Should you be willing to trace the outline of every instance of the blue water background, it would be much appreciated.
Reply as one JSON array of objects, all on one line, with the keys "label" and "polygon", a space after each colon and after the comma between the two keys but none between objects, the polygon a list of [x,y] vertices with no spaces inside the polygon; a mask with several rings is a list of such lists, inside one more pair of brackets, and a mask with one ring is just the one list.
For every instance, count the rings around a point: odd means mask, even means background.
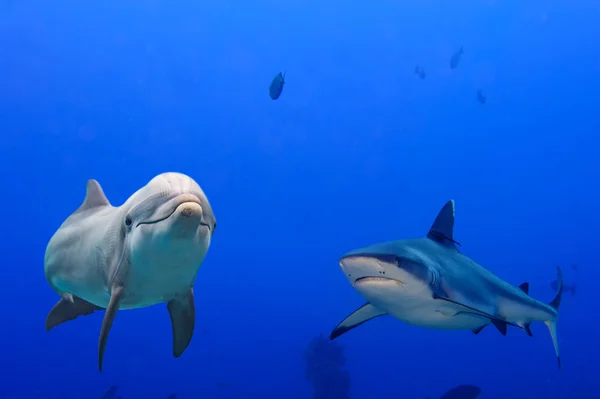
[{"label": "blue water background", "polygon": [[[2,398],[98,398],[109,385],[119,384],[123,399],[161,399],[174,392],[181,398],[310,398],[311,388],[304,376],[303,350],[314,335],[328,333],[345,316],[363,303],[336,264],[339,256],[349,250],[380,241],[424,235],[440,207],[452,197],[458,206],[455,236],[467,254],[513,285],[529,280],[532,296],[548,302],[556,265],[563,265],[567,282],[577,282],[577,295],[564,297],[558,326],[564,369],[558,370],[549,334],[542,324],[533,325],[533,339],[514,328],[504,337],[490,327],[477,336],[469,332],[425,330],[388,317],[372,321],[337,339],[345,346],[354,399],[438,397],[453,386],[467,382],[483,388],[482,398],[600,398],[599,370],[598,273],[600,82],[600,3],[591,1],[380,1],[362,2],[278,0],[268,1],[62,1],[12,0],[0,4],[0,109],[1,313]],[[96,371],[96,352],[102,312],[44,331],[44,317],[58,298],[45,281],[42,261],[47,241],[62,222],[83,201],[86,179],[97,178],[111,202],[117,206],[157,174],[168,171],[184,172],[200,182],[212,204],[220,226],[196,281],[196,331],[188,351],[179,360],[171,356],[171,327],[164,305],[118,313],[107,347],[104,373]],[[279,71],[287,71],[285,91],[277,102],[268,98],[268,84]],[[465,51],[457,70],[449,69],[449,58],[462,45]],[[416,63],[426,68],[427,78],[421,81],[413,72]],[[478,104],[475,94],[481,87],[488,97],[487,105]]]}]

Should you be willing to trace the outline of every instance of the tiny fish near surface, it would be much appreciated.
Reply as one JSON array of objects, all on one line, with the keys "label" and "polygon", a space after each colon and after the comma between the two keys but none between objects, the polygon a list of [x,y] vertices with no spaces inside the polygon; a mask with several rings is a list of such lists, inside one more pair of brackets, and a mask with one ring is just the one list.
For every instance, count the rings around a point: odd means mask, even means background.
[{"label": "tiny fish near surface", "polygon": [[456,69],[458,65],[459,64],[464,51],[462,45],[459,50],[455,53],[452,56],[450,60],[450,68],[452,69]]},{"label": "tiny fish near surface", "polygon": [[271,99],[273,100],[277,100],[280,96],[284,86],[285,82],[285,72],[282,74],[281,72],[275,76],[270,85],[269,90],[269,94]]}]

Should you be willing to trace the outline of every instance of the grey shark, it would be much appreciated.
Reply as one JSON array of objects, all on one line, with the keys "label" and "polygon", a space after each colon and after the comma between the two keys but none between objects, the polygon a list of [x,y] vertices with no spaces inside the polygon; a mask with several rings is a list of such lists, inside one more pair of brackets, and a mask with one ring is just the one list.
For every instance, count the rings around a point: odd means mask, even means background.
[{"label": "grey shark", "polygon": [[122,206],[112,206],[97,181],[88,180],[86,198],[80,207],[66,219],[50,240],[45,253],[44,268],[48,284],[62,297],[49,313],[46,320],[47,331],[65,322],[101,309],[106,309],[100,333],[98,349],[98,368],[102,371],[104,353],[109,333],[118,309],[140,308],[166,302],[171,321],[173,337],[173,355],[178,358],[191,342],[195,321],[193,286],[197,272],[207,253],[216,225],[215,217],[206,196],[198,184],[188,176],[178,173],[163,173],[153,178],[148,184],[137,191]]},{"label": "grey shark", "polygon": [[450,200],[442,208],[426,237],[386,242],[351,251],[340,258],[340,267],[352,285],[368,302],[348,316],[332,331],[330,339],[334,339],[346,332],[376,317],[388,314],[402,321],[418,326],[437,329],[472,330],[476,335],[490,323],[506,336],[507,325],[519,327],[532,337],[530,326],[533,321],[543,322],[549,328],[559,366],[561,366],[556,325],[563,289],[562,271],[558,268],[558,287],[556,296],[548,305],[528,296],[529,284],[525,283],[515,287],[502,280],[459,251],[453,236],[455,210],[454,201]]}]

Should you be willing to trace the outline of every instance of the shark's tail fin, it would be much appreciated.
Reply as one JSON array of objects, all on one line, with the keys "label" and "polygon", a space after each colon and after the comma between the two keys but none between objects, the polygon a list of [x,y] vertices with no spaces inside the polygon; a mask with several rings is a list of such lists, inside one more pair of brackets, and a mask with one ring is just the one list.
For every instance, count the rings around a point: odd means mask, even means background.
[{"label": "shark's tail fin", "polygon": [[557,329],[556,325],[557,323],[558,313],[561,301],[564,287],[563,280],[562,272],[560,268],[561,267],[557,267],[557,272],[558,276],[557,281],[558,283],[557,292],[553,300],[549,304],[556,312],[556,317],[550,320],[544,322],[548,328],[552,338],[557,359],[559,368],[561,367],[561,362],[558,342],[557,335]]}]

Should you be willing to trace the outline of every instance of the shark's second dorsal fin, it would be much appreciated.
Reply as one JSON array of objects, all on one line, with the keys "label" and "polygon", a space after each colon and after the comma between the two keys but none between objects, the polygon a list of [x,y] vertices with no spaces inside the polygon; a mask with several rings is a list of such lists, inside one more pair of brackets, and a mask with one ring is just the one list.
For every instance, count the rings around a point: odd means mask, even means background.
[{"label": "shark's second dorsal fin", "polygon": [[527,282],[525,282],[518,286],[525,294],[528,294],[529,290],[529,283]]},{"label": "shark's second dorsal fin", "polygon": [[107,206],[111,206],[110,202],[105,195],[102,188],[98,182],[94,179],[90,179],[87,183],[86,192],[86,196],[83,202],[79,208],[74,212],[77,213],[99,207]]},{"label": "shark's second dorsal fin", "polygon": [[443,207],[438,214],[427,235],[428,238],[446,246],[456,247],[455,244],[462,245],[453,239],[453,233],[455,214],[455,205],[454,200],[449,200]]}]

